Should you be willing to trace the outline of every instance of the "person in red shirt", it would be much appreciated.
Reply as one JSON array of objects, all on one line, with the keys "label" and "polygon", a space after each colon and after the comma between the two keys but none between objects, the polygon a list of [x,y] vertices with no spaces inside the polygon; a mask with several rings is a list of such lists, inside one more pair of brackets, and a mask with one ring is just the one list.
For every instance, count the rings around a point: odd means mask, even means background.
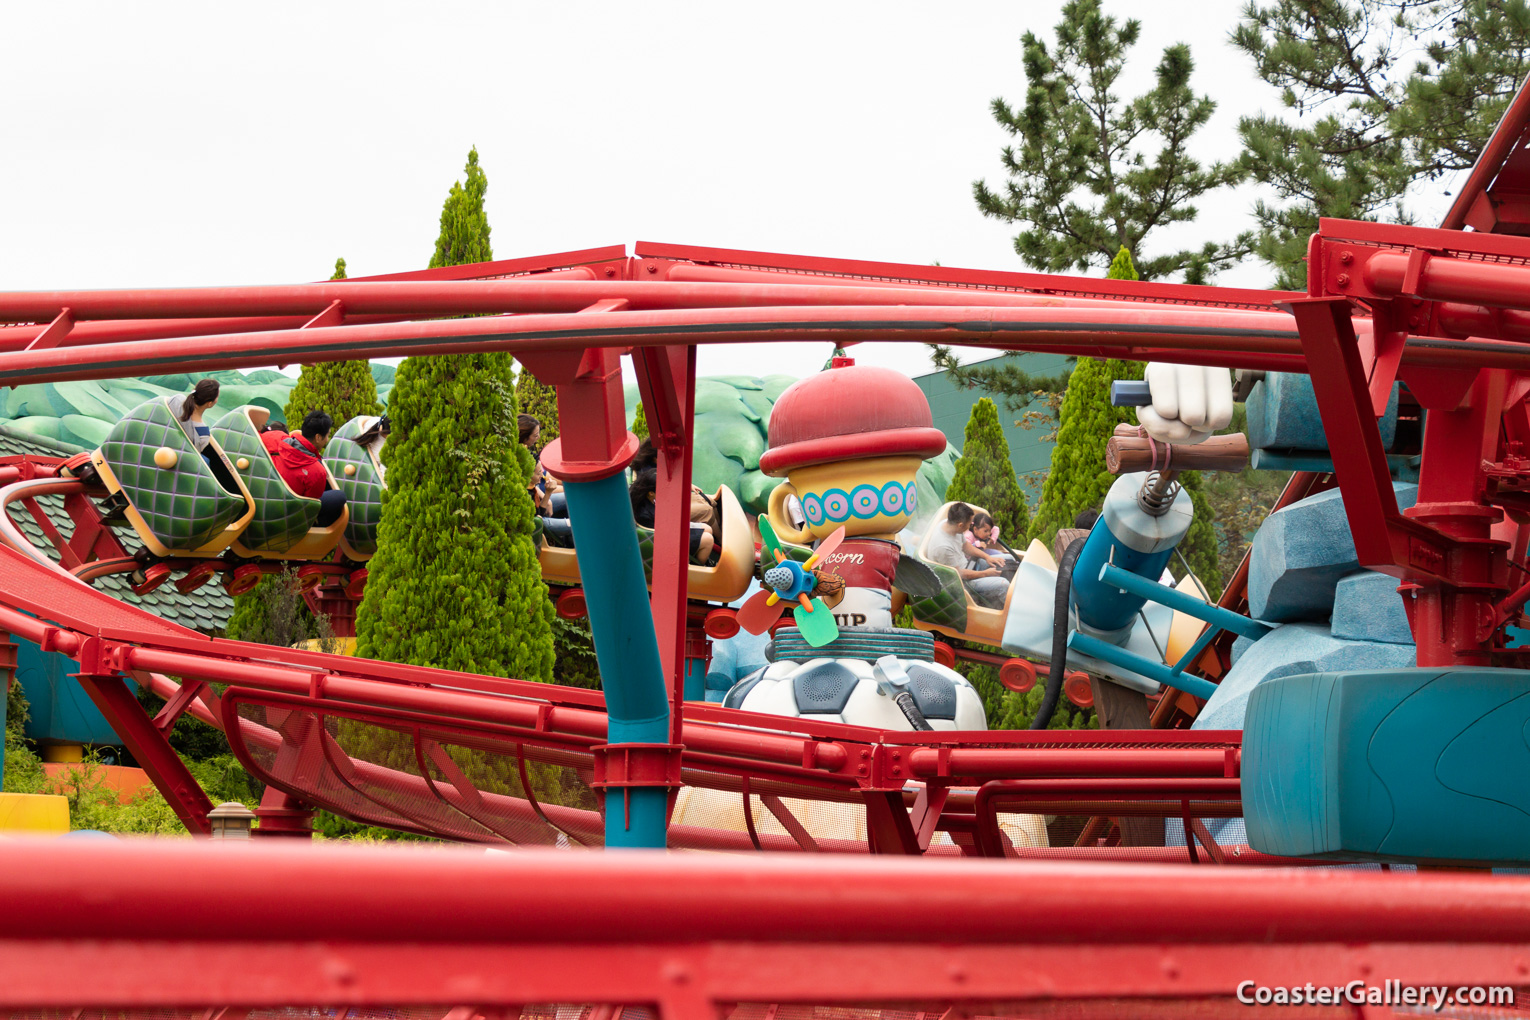
[{"label": "person in red shirt", "polygon": [[329,440],[333,425],[331,417],[326,412],[315,410],[305,416],[300,432],[288,434],[277,443],[277,453],[273,459],[278,472],[297,495],[321,500],[321,508],[315,526],[325,527],[337,520],[345,507],[346,498],[343,492],[330,486],[328,474],[323,465],[321,455]]},{"label": "person in red shirt", "polygon": [[259,429],[261,441],[274,462],[279,456],[281,442],[287,438],[287,427],[285,423],[280,421],[271,421]]}]

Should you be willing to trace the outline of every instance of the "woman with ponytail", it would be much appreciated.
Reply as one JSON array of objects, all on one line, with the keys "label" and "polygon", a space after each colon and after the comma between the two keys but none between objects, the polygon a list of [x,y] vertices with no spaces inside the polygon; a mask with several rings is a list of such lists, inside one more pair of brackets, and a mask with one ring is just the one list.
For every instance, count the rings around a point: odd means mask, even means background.
[{"label": "woman with ponytail", "polygon": [[210,464],[212,459],[208,452],[211,441],[210,428],[203,420],[204,413],[218,402],[220,390],[220,384],[214,379],[203,379],[196,384],[192,393],[183,399],[179,414],[180,420],[190,424],[193,441],[196,448]]}]

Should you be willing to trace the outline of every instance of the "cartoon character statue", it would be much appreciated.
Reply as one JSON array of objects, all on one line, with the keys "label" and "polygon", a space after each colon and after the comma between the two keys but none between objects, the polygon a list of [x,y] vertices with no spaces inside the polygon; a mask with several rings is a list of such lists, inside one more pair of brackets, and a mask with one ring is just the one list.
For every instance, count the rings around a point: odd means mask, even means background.
[{"label": "cartoon character statue", "polygon": [[[981,698],[965,677],[933,661],[933,637],[927,632],[893,627],[891,589],[928,586],[928,569],[903,553],[895,538],[917,509],[916,474],[922,462],[946,449],[946,436],[933,426],[928,401],[913,380],[891,369],[855,365],[851,358],[836,358],[828,370],[791,386],[775,403],[770,418],[768,448],[759,461],[764,474],[787,478],[771,494],[768,518],[761,518],[766,590],[740,612],[740,624],[756,634],[768,628],[788,602],[796,602],[796,626],[776,631],[772,664],[735,684],[723,704],[747,710],[832,720],[891,729],[987,729]],[[776,536],[792,544],[819,543],[813,556],[800,568],[778,549]],[[788,515],[793,498],[800,507],[802,527]],[[832,613],[834,629],[823,627],[823,612]]]}]

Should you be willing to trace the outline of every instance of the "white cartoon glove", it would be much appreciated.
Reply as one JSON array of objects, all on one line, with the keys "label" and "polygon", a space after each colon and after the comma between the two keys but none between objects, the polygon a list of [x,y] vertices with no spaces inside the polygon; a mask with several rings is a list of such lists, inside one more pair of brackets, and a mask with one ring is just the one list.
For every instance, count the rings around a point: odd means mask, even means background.
[{"label": "white cartoon glove", "polygon": [[1137,407],[1138,420],[1153,440],[1178,445],[1195,445],[1230,423],[1233,411],[1232,379],[1228,369],[1197,366],[1154,363],[1146,367],[1145,374],[1152,400],[1151,405]]}]

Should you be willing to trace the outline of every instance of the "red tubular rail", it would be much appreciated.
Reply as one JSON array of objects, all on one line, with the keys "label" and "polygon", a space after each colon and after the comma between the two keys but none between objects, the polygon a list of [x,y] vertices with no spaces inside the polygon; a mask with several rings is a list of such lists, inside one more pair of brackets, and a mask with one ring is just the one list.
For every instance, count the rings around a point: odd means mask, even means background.
[{"label": "red tubular rail", "polygon": [[[1083,749],[1078,750],[1005,748],[918,748],[909,753],[911,772],[922,778],[932,778],[945,775],[971,777],[1027,775],[1056,777],[1097,775],[1177,777],[1224,777],[1228,767],[1227,750],[1223,748]],[[1238,752],[1234,751],[1234,766],[1238,760]]]},{"label": "red tubular rail", "polygon": [[[0,293],[0,321],[48,321],[66,306],[75,320],[159,319],[171,322],[222,317],[310,318],[339,301],[347,316],[404,316],[420,318],[454,314],[579,312],[600,301],[623,301],[630,310],[817,305],[857,306],[861,305],[1059,307],[1058,297],[1005,291],[972,289],[771,274],[768,282],[623,281],[550,279],[540,276],[501,280],[377,282],[339,282],[303,285],[106,291]],[[1068,298],[1070,307],[1120,308],[1121,302],[1107,298]]]},{"label": "red tubular rail", "polygon": [[[1064,803],[1095,801],[1120,804],[1120,808],[1108,812],[1119,815],[1241,816],[1240,780],[1234,778],[1139,777],[1135,778],[1057,778],[992,780],[980,787],[974,800],[975,838],[984,856],[1000,857],[1005,854],[998,840],[997,815],[1001,809],[1042,810]],[[1171,810],[1164,810],[1164,804],[1177,805]],[[1142,802],[1136,810],[1130,806],[1133,802]],[[1204,804],[1210,811],[1203,811],[1196,806]]]},{"label": "red tubular rail", "polygon": [[[1083,1000],[1086,1015],[1125,1015],[1124,997],[1167,1000],[1141,1006],[1153,1015],[1217,1015],[1242,1015],[1232,995],[1240,983],[1330,986],[1400,974],[1412,984],[1522,986],[1530,940],[1530,881],[1465,875],[1387,875],[1298,868],[1276,876],[1246,869],[1029,862],[1022,868],[959,860],[800,858],[532,852],[514,854],[342,846],[15,842],[0,845],[0,902],[28,921],[0,940],[0,1008],[160,1009],[440,1005],[466,1004],[456,1017],[494,1006],[536,1002],[657,1003],[664,1018],[715,1020],[725,1003],[1041,1002],[1043,1010]],[[1030,1015],[1013,1004],[995,1015]]]},{"label": "red tubular rail", "polygon": [[[868,339],[950,343],[1042,349],[1064,348],[1216,354],[1217,361],[1262,368],[1261,354],[1288,359],[1301,357],[1300,341],[1289,317],[1278,313],[1208,309],[1190,310],[1153,305],[1090,308],[1022,307],[970,304],[945,307],[867,305],[849,306],[743,307],[604,312],[599,315],[531,314],[460,319],[304,328],[175,340],[138,341],[0,354],[0,385],[121,376],[161,370],[172,365],[184,371],[302,361],[311,362],[502,349],[540,351],[819,339],[844,343]],[[1530,365],[1530,355],[1515,347],[1453,342],[1450,350],[1461,357]]]},{"label": "red tubular rail", "polygon": [[[320,678],[325,698],[415,711],[435,716],[473,719],[531,730],[551,730],[596,742],[605,740],[607,718],[603,712],[505,697],[353,678],[331,673]],[[126,668],[251,686],[291,694],[309,695],[314,684],[314,673],[266,663],[245,663],[222,658],[211,647],[206,655],[132,646],[124,651]],[[743,756],[790,765],[803,764],[803,740],[743,729],[695,724],[687,729],[687,747],[696,751]],[[816,745],[815,767],[830,772],[842,768],[848,759],[844,746],[822,741]]]},{"label": "red tubular rail", "polygon": [[[1435,939],[1470,944],[1530,941],[1530,880],[1466,875],[1383,875],[1303,869],[1272,883],[1267,877],[1234,869],[1172,870],[1061,865],[999,870],[976,862],[698,857],[681,860],[646,854],[523,854],[501,858],[454,850],[247,846],[235,853],[181,844],[14,843],[0,844],[0,901],[26,924],[29,939],[100,938],[236,941],[291,937],[295,918],[306,941],[414,942],[422,937],[421,912],[450,921],[448,938],[458,944],[516,939],[549,943],[685,941],[776,938],[822,942],[1005,943],[1021,932],[1045,933],[1047,942],[1156,940],[1195,942],[1400,941]],[[1109,904],[1105,925],[1089,904]],[[185,909],[187,904],[217,904],[217,909]],[[0,981],[0,997],[15,995]]]}]

